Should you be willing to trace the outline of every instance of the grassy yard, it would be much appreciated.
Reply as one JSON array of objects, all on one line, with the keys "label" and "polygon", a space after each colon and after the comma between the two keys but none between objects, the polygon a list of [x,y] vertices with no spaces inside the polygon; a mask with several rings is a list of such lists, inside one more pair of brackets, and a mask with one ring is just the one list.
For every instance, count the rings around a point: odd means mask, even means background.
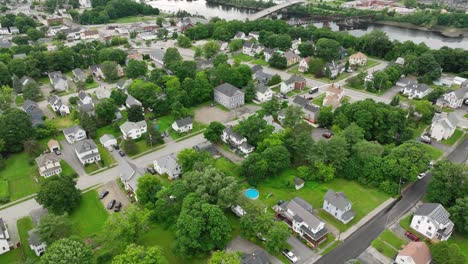
[{"label": "grassy yard", "polygon": [[65,128],[70,127],[76,124],[78,124],[78,122],[73,122],[75,121],[71,120],[70,116],[66,116],[64,117],[56,117],[52,119],[51,119],[54,125],[56,126],[57,130],[61,130]]},{"label": "grassy yard", "polygon": [[76,173],[73,169],[66,161],[62,160],[60,162],[62,169],[62,175],[65,176],[71,176],[75,174]]},{"label": "grassy yard", "polygon": [[16,248],[18,249],[11,250],[8,252],[1,255],[0,256],[0,263],[15,264],[19,264],[24,263],[25,260],[24,259],[22,250],[20,248]]},{"label": "grassy yard", "polygon": [[265,66],[268,66],[268,62],[264,61],[266,60],[260,59],[255,59],[251,62],[254,64]]},{"label": "grassy yard", "polygon": [[100,137],[104,135],[105,134],[110,134],[117,138],[121,136],[121,133],[118,127],[114,127],[113,125],[107,125],[103,127],[102,127],[97,130],[95,139],[98,141]]},{"label": "grassy yard", "polygon": [[468,118],[468,114],[465,114],[464,117],[467,118]]},{"label": "grassy yard", "polygon": [[18,106],[22,106],[23,102],[24,104],[24,99],[22,95],[19,95],[15,97],[15,104]]},{"label": "grassy yard", "polygon": [[389,230],[387,229],[386,229],[380,234],[379,238],[385,241],[390,244],[397,249],[399,249],[407,243],[402,239]]},{"label": "grassy yard", "polygon": [[387,229],[386,229],[372,242],[372,246],[378,251],[384,255],[391,259],[399,252],[397,251],[403,247],[406,243],[406,242]]},{"label": "grassy yard", "polygon": [[332,233],[328,233],[327,236],[327,240],[326,238],[325,242],[321,243],[318,247],[320,249],[326,248],[327,246],[327,245],[331,244],[335,241],[335,237]]},{"label": "grassy yard", "polygon": [[13,201],[36,192],[38,188],[38,185],[35,181],[35,177],[38,177],[38,172],[34,160],[31,165],[29,162],[30,158],[26,153],[19,153],[9,156],[5,161],[6,168],[0,171],[0,180],[4,180],[8,181],[9,190],[10,196],[10,201]]},{"label": "grassy yard", "polygon": [[340,241],[334,241],[331,245],[322,252],[321,255],[325,255],[329,253],[331,251],[341,243]]},{"label": "grassy yard", "polygon": [[449,243],[453,243],[457,244],[460,248],[462,253],[464,254],[466,259],[468,260],[468,237],[464,236],[459,233],[455,232],[456,233],[453,233],[451,237],[448,241]]},{"label": "grassy yard", "polygon": [[111,20],[110,22],[113,23],[132,23],[146,21],[152,20],[156,20],[156,17],[137,16],[136,16],[126,16],[128,17],[123,17],[116,19]]},{"label": "grassy yard", "polygon": [[[347,224],[346,225],[341,222],[327,212],[321,209],[320,208],[318,215],[321,219],[332,225],[342,232],[346,231],[351,225]],[[354,223],[354,219],[350,222]]]},{"label": "grassy yard", "polygon": [[94,81],[91,83],[85,83],[85,88],[86,90],[96,88],[100,85],[96,82]]},{"label": "grassy yard", "polygon": [[388,245],[378,238],[371,243],[371,244],[374,248],[385,256],[391,259],[398,253],[395,249]]},{"label": "grassy yard", "polygon": [[409,215],[404,218],[400,220],[400,225],[403,229],[408,230],[410,229],[410,225],[412,217],[411,213],[410,215]]},{"label": "grassy yard", "polygon": [[451,146],[457,142],[462,136],[464,132],[462,130],[458,129],[456,129],[451,137],[445,140],[442,140],[441,142],[447,145]]},{"label": "grassy yard", "polygon": [[312,98],[312,103],[313,103],[319,106],[322,106],[323,102],[324,99],[326,95],[325,94],[321,94],[321,95],[313,99]]},{"label": "grassy yard", "polygon": [[115,160],[113,157],[110,152],[106,149],[100,144],[97,144],[99,152],[101,156],[101,160],[104,166],[106,167],[111,165],[117,162]]},{"label": "grassy yard", "polygon": [[378,61],[370,59],[368,59],[367,62],[366,66],[363,68],[368,69],[370,68],[379,65],[377,64],[381,64]]},{"label": "grassy yard", "polygon": [[432,160],[436,160],[441,156],[443,155],[443,151],[440,150],[430,145],[425,144],[421,143],[424,147]]},{"label": "grassy yard", "polygon": [[98,165],[95,163],[91,163],[93,164],[86,164],[84,168],[85,172],[89,174],[94,172],[100,169]]},{"label": "grassy yard", "polygon": [[[303,188],[296,191],[293,184],[293,180],[297,172],[293,169],[287,169],[279,177],[269,178],[257,187],[260,193],[260,200],[267,205],[271,207],[280,200],[286,201],[298,196],[306,200],[315,208],[322,208],[323,202],[323,197],[329,188],[338,191],[344,192],[353,204],[353,209],[356,214],[355,218],[345,226],[350,227],[375,208],[389,198],[388,195],[375,189],[369,188],[356,182],[338,178],[330,182],[326,183],[306,182]],[[366,199],[362,199],[362,194],[366,194]],[[273,194],[268,199],[266,198],[269,193]]]},{"label": "grassy yard", "polygon": [[241,169],[240,165],[238,165],[226,159],[226,158],[223,157],[218,159],[215,162],[215,167],[227,175],[236,177],[239,181],[244,179],[241,178]]},{"label": "grassy yard", "polygon": [[9,198],[10,193],[9,190],[9,184],[7,180],[0,179],[0,201],[7,202]]},{"label": "grassy yard", "polygon": [[252,61],[254,58],[245,54],[241,53],[237,54],[232,56],[232,57],[234,60],[238,60],[242,62],[245,62]]},{"label": "grassy yard", "polygon": [[74,210],[70,215],[70,221],[72,225],[72,233],[82,238],[86,238],[94,235],[103,230],[104,224],[107,219],[109,215],[99,199],[98,200],[98,195],[96,190],[92,190],[83,194],[79,207]]},{"label": "grassy yard", "polygon": [[35,261],[39,260],[39,256],[38,258],[35,253],[29,248],[28,239],[29,238],[28,231],[32,230],[34,227],[34,225],[31,218],[29,216],[20,219],[17,221],[17,225],[21,243],[22,245],[21,250],[22,248],[23,252],[27,259],[35,260]]},{"label": "grassy yard", "polygon": [[175,119],[172,115],[167,115],[156,119],[156,128],[161,132],[163,132],[171,128],[172,123],[176,120]]}]

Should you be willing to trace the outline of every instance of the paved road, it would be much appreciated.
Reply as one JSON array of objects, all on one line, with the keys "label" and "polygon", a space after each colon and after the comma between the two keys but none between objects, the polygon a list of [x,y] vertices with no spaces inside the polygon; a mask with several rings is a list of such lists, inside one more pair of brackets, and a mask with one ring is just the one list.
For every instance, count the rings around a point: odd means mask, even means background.
[{"label": "paved road", "polygon": [[462,142],[449,154],[447,158],[452,162],[455,163],[466,163],[468,160],[468,138],[467,138]]},{"label": "paved road", "polygon": [[380,213],[374,218],[354,233],[347,239],[328,254],[319,259],[316,263],[321,264],[328,264],[332,263],[337,264],[341,264],[350,259],[355,259],[370,246],[371,242],[384,230],[386,226],[392,224],[391,222],[399,218],[407,212],[424,196],[430,178],[430,174],[423,179],[418,181],[411,187],[407,191],[401,200]]}]

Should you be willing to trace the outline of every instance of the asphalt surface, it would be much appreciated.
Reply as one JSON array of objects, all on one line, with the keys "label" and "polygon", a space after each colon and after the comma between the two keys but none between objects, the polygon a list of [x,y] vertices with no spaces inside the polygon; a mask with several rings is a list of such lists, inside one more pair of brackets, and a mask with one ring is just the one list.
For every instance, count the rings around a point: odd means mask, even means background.
[{"label": "asphalt surface", "polygon": [[447,159],[452,162],[455,163],[466,163],[468,159],[468,138],[467,138],[462,142],[448,155]]},{"label": "asphalt surface", "polygon": [[341,264],[351,259],[355,259],[370,246],[371,242],[384,230],[386,226],[391,224],[411,209],[424,195],[429,181],[430,175],[429,175],[418,181],[408,189],[401,199],[378,214],[374,218],[359,229],[341,244],[317,261],[318,264]]}]

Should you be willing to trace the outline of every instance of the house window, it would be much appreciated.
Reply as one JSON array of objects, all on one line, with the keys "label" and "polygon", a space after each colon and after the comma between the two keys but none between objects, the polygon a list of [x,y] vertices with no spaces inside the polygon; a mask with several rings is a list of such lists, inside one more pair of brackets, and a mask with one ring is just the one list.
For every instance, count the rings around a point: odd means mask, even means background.
[{"label": "house window", "polygon": [[431,230],[432,228],[433,227],[429,227],[428,230]]},{"label": "house window", "polygon": [[419,224],[422,222],[419,220],[416,222]]},{"label": "house window", "polygon": [[419,229],[419,225],[416,225],[415,228],[418,229]]}]

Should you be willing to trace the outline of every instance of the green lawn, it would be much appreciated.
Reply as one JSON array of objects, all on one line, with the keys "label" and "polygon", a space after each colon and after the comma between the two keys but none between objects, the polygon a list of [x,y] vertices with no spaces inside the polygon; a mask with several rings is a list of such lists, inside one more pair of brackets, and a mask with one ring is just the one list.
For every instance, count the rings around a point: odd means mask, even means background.
[{"label": "green lawn", "polygon": [[322,252],[321,255],[325,255],[329,253],[331,251],[341,243],[340,241],[334,241],[331,245]]},{"label": "green lawn", "polygon": [[1,255],[0,256],[0,263],[11,264],[21,264],[25,262],[24,257],[23,259],[23,254],[20,248],[16,248],[18,249],[11,250],[8,252]]},{"label": "green lawn", "polygon": [[342,232],[346,231],[355,221],[353,219],[350,223],[353,223],[350,225],[349,223],[347,224],[346,225],[341,222],[327,212],[322,209],[320,209],[318,216],[323,220],[332,225]]},{"label": "green lawn", "polygon": [[86,164],[84,168],[85,172],[89,174],[94,172],[100,169],[98,165],[95,163],[91,163],[93,164]]},{"label": "green lawn", "polygon": [[171,128],[172,123],[176,120],[175,119],[172,115],[167,115],[156,119],[156,128],[161,132],[163,132]]},{"label": "green lawn", "polygon": [[391,259],[393,259],[398,252],[394,249],[388,245],[378,238],[377,239],[373,241],[371,245],[378,251],[384,255]]},{"label": "green lawn", "polygon": [[30,248],[28,242],[29,234],[28,236],[28,231],[34,228],[34,225],[31,218],[29,216],[20,219],[17,221],[17,225],[21,243],[23,252],[27,259],[35,260],[35,261],[39,260],[39,256],[38,258],[35,253]]},{"label": "green lawn", "polygon": [[62,169],[62,175],[65,176],[72,176],[77,173],[74,170],[66,161],[62,160],[60,162]]},{"label": "green lawn", "polygon": [[156,20],[156,17],[137,16],[136,16],[126,16],[128,17],[123,17],[116,19],[111,20],[110,22],[113,23],[132,23],[146,21],[152,20]]},{"label": "green lawn", "polygon": [[456,129],[451,137],[445,140],[442,140],[441,142],[447,145],[451,146],[457,142],[462,136],[464,132],[462,130],[458,129]]},{"label": "green lawn", "polygon": [[19,96],[16,96],[15,100],[15,104],[18,106],[22,106],[23,102],[24,104],[24,99],[22,95],[17,95]]},{"label": "green lawn", "polygon": [[99,84],[93,80],[93,82],[91,83],[85,83],[85,88],[86,90],[96,88],[100,85]]},{"label": "green lawn", "polygon": [[377,65],[380,64],[379,62],[371,59],[368,59],[367,62],[366,66],[363,68],[368,69]]},{"label": "green lawn", "polygon": [[403,229],[408,230],[410,229],[410,225],[412,217],[411,213],[410,215],[409,215],[404,218],[400,220],[400,225]]},{"label": "green lawn", "polygon": [[234,163],[223,157],[221,157],[215,161],[215,167],[227,175],[236,177],[239,180],[243,180],[243,178],[241,178],[241,166]]},{"label": "green lawn", "polygon": [[105,134],[110,134],[114,136],[115,138],[119,138],[121,136],[121,132],[118,126],[108,125],[105,126],[100,128],[99,128],[96,133],[95,139],[98,140],[99,140],[100,137]]},{"label": "green lawn", "polygon": [[397,236],[389,230],[385,229],[372,243],[372,246],[381,253],[391,259],[399,252],[397,251],[403,247],[406,243],[405,241]]},{"label": "green lawn", "polygon": [[385,241],[390,244],[397,249],[401,249],[406,243],[405,241],[396,235],[388,229],[386,229],[380,234],[379,238]]},{"label": "green lawn", "polygon": [[254,58],[245,54],[241,53],[237,54],[232,56],[232,57],[234,60],[238,60],[242,62],[245,62],[252,61]]},{"label": "green lawn", "polygon": [[10,193],[9,190],[9,184],[7,180],[0,179],[0,203],[7,202],[8,202]]},{"label": "green lawn", "polygon": [[323,101],[326,95],[325,94],[321,94],[321,95],[313,99],[312,98],[312,103],[313,103],[319,106],[322,106]]},{"label": "green lawn", "polygon": [[70,116],[61,117],[60,115],[60,117],[56,117],[52,119],[51,119],[54,125],[56,126],[57,130],[62,130],[62,129],[70,127],[76,124],[78,124],[78,122],[74,122],[74,121],[70,119]]},{"label": "green lawn", "polygon": [[464,117],[467,118],[468,118],[468,114],[465,114]]},{"label": "green lawn", "polygon": [[264,66],[268,66],[268,62],[264,61],[266,60],[260,59],[255,59],[251,62],[254,64],[256,64]]},{"label": "green lawn", "polygon": [[117,162],[115,160],[109,151],[100,144],[96,144],[98,145],[98,149],[101,156],[101,162],[103,163],[103,167],[106,167],[111,165]]},{"label": "green lawn", "polygon": [[[353,181],[337,178],[330,182],[326,183],[319,183],[307,181],[302,189],[296,191],[293,184],[293,180],[297,172],[293,169],[286,169],[280,176],[272,178],[268,178],[256,188],[260,191],[260,200],[267,205],[271,207],[280,200],[286,201],[298,196],[306,200],[315,208],[322,208],[323,202],[323,197],[329,188],[338,191],[344,192],[348,198],[353,204],[352,208],[356,214],[355,218],[345,226],[350,227],[371,211],[390,197],[390,196],[378,190],[367,187]],[[268,199],[266,198],[269,193],[273,194]],[[365,193],[365,199],[362,198]]]},{"label": "green lawn", "polygon": [[458,245],[460,247],[461,251],[465,256],[465,257],[468,262],[468,238],[465,234],[464,236],[459,233],[455,232],[456,233],[453,233],[451,237],[448,241],[450,243],[454,243]]},{"label": "green lawn", "polygon": [[424,147],[429,155],[431,159],[432,160],[436,160],[441,156],[443,155],[443,151],[440,150],[430,145],[421,143]]},{"label": "green lawn", "polygon": [[10,196],[10,201],[13,201],[36,192],[38,188],[38,184],[34,181],[35,177],[39,177],[35,162],[29,163],[30,157],[25,153],[11,154],[5,161],[5,168],[0,171],[0,180],[2,179],[8,181],[9,190]]},{"label": "green lawn", "polygon": [[82,238],[86,238],[94,235],[98,233],[102,230],[107,219],[109,215],[99,199],[98,200],[98,195],[96,190],[92,190],[83,194],[81,200],[79,207],[74,210],[70,215],[70,221],[72,225],[72,233]]},{"label": "green lawn", "polygon": [[335,236],[332,233],[328,233],[327,236],[327,240],[326,238],[325,242],[321,243],[318,247],[320,249],[321,249],[325,248],[328,244],[332,244],[335,240]]}]

